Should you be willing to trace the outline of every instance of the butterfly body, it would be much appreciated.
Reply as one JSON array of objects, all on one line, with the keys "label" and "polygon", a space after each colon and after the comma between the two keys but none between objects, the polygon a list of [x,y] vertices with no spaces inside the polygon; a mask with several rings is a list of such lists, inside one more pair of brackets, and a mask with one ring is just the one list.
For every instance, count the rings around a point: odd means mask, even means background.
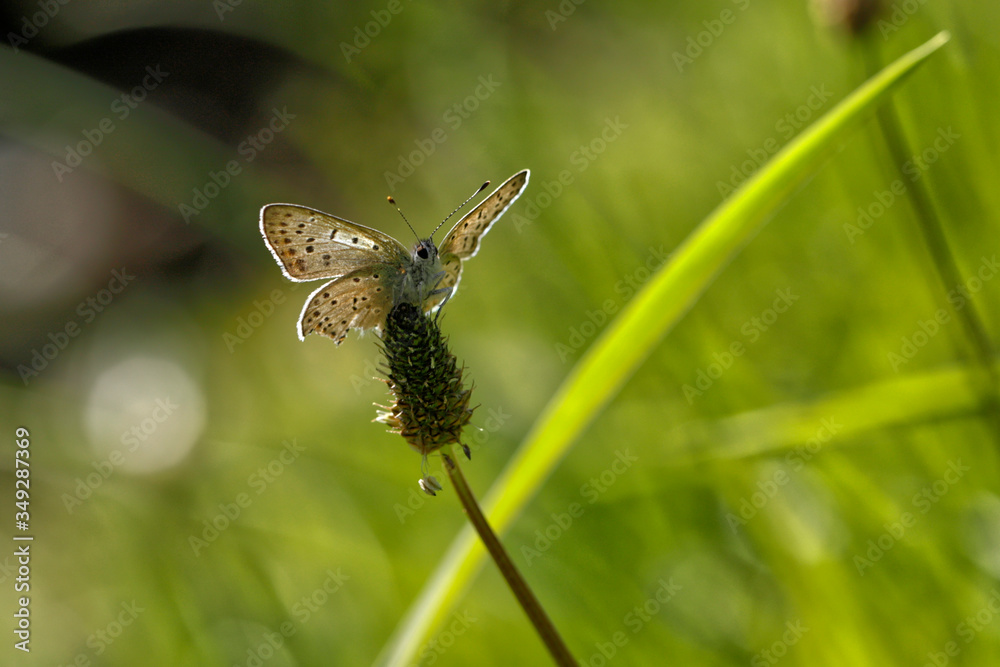
[{"label": "butterfly body", "polygon": [[436,290],[436,286],[445,273],[440,260],[438,249],[431,238],[419,241],[410,252],[410,264],[402,270],[399,290],[393,295],[393,306],[403,302],[422,307]]},{"label": "butterfly body", "polygon": [[525,170],[515,174],[454,225],[439,247],[429,238],[418,241],[410,251],[393,238],[379,231],[314,209],[292,204],[269,204],[261,209],[260,228],[266,244],[287,278],[297,282],[325,279],[329,281],[313,292],[307,300],[298,323],[299,339],[313,332],[329,337],[338,344],[344,340],[349,330],[382,329],[390,310],[396,305],[406,302],[417,306],[426,312],[436,309],[453,294],[460,280],[463,263],[477,253],[481,239],[527,185],[530,173]]}]

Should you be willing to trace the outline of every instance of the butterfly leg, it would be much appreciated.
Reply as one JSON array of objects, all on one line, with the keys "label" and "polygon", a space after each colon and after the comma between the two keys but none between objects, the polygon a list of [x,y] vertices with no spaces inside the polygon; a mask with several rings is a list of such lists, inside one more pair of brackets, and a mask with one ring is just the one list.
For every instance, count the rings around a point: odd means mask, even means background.
[{"label": "butterfly leg", "polygon": [[450,299],[454,293],[453,287],[448,287],[446,288],[442,288],[433,292],[432,291],[432,295],[443,294],[447,295],[438,306],[438,310],[444,307],[444,306]]},{"label": "butterfly leg", "polygon": [[[441,294],[447,295],[437,307],[440,310],[448,301],[454,293],[454,285],[442,288],[434,289],[429,295],[429,297],[434,297]],[[447,273],[445,270],[440,272],[431,278],[435,286],[440,283]]]}]

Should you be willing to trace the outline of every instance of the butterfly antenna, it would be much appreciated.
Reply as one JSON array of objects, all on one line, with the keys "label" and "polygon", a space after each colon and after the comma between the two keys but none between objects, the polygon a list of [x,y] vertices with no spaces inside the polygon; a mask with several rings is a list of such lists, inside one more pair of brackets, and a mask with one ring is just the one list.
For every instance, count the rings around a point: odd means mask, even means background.
[{"label": "butterfly antenna", "polygon": [[478,195],[490,185],[490,181],[486,181],[479,189],[446,217],[435,229],[430,236],[432,237],[444,223],[465,206],[474,198]]},{"label": "butterfly antenna", "polygon": [[390,204],[394,206],[404,220],[411,231],[419,242],[419,237],[413,228],[410,224],[392,196],[388,196],[387,200]]}]

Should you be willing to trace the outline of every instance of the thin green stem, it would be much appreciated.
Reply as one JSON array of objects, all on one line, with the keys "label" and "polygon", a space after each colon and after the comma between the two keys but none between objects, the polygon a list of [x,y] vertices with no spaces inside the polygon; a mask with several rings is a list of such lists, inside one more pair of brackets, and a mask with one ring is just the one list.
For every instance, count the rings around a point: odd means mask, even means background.
[{"label": "thin green stem", "polygon": [[556,664],[562,666],[577,666],[576,662],[554,626],[535,596],[513,563],[483,514],[455,459],[447,454],[443,454],[445,468],[455,488],[460,501],[470,521],[534,627],[545,644]]},{"label": "thin green stem", "polygon": [[[995,437],[1000,439],[1000,377],[994,364],[994,354],[990,339],[976,305],[970,298],[960,307],[955,307],[946,299],[963,328],[966,337],[970,342],[977,371],[973,373],[974,386],[981,396],[986,414],[993,419]],[[965,283],[944,231],[942,223],[924,179],[916,179],[907,189],[921,233],[942,287],[945,293]],[[910,150],[893,99],[877,110],[877,119],[896,170],[903,176],[902,166],[915,152]],[[863,50],[865,65],[869,72],[878,71],[880,60],[873,39],[865,40]]]}]

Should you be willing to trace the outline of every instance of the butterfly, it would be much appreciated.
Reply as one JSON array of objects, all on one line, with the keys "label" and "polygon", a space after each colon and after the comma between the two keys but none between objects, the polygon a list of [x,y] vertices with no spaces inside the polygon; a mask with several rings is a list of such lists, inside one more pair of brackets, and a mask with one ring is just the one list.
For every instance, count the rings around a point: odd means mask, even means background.
[{"label": "butterfly", "polygon": [[[425,313],[438,308],[453,295],[460,281],[463,263],[478,253],[482,238],[526,188],[530,174],[529,170],[522,170],[512,176],[457,222],[438,248],[431,237],[419,240],[409,252],[401,243],[381,232],[320,211],[297,205],[280,203],[266,205],[261,210],[260,229],[267,246],[287,278],[298,283],[324,279],[329,280],[308,297],[297,324],[299,340],[312,333],[330,337],[339,346],[351,328],[363,332],[369,329],[381,330],[391,309],[404,302],[419,306]],[[487,188],[488,181],[476,194]]]}]

